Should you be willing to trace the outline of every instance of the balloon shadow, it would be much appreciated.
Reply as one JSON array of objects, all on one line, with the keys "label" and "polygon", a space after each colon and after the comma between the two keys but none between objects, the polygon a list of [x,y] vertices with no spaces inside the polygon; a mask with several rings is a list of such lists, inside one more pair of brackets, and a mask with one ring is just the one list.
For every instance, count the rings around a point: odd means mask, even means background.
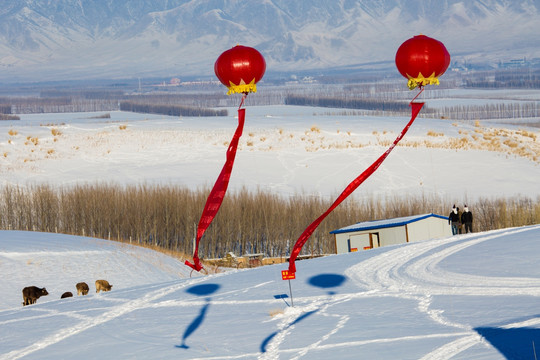
[{"label": "balloon shadow", "polygon": [[[308,284],[316,287],[323,288],[329,288],[338,287],[342,285],[346,281],[346,277],[342,275],[336,274],[321,274],[312,277],[308,279]],[[329,294],[333,294],[333,292],[329,290]]]},{"label": "balloon shadow", "polygon": [[[175,347],[184,349],[188,349],[190,347],[186,343],[187,338],[191,335],[200,327],[206,316],[206,314],[210,305],[210,298],[206,298],[206,303],[201,309],[198,316],[190,323],[184,332],[182,338],[182,345],[176,345]],[[186,292],[194,295],[201,296],[207,296],[217,291],[220,286],[216,284],[205,284],[201,285],[197,285],[186,289]]]},{"label": "balloon shadow", "polygon": [[191,288],[186,289],[186,292],[194,295],[201,296],[207,296],[214,293],[215,292],[219,289],[220,285],[216,284],[201,284],[203,285],[198,285],[190,287]]},{"label": "balloon shadow", "polygon": [[513,328],[483,327],[473,329],[476,331],[489,342],[507,359],[536,359],[540,352],[540,329],[536,328]]},{"label": "balloon shadow", "polygon": [[266,348],[268,344],[275,336],[281,332],[286,330],[292,326],[300,322],[318,311],[318,309],[303,314],[296,319],[286,327],[283,329],[279,331],[274,332],[263,341],[260,348],[261,352],[264,353],[266,352]]}]

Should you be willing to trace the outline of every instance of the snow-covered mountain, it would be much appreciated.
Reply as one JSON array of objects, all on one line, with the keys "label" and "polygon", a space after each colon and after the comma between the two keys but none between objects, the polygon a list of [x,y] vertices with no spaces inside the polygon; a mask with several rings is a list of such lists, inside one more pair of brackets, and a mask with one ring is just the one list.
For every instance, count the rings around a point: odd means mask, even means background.
[{"label": "snow-covered mountain", "polygon": [[498,63],[512,59],[540,57],[537,35],[540,31],[540,2],[536,0],[338,0],[334,1],[314,0],[287,1],[283,0],[149,0],[4,0],[0,12],[0,82],[28,79],[46,80],[111,77],[213,75],[213,63],[221,52],[237,44],[256,47],[265,57],[270,72],[353,67],[363,69],[393,67],[394,53],[403,41],[421,32],[444,42],[455,61]]}]

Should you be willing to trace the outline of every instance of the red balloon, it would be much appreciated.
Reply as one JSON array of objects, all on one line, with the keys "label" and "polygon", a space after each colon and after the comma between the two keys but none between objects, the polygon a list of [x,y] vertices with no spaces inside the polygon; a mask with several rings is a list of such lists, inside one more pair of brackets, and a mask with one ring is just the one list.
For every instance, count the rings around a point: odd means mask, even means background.
[{"label": "red balloon", "polygon": [[446,48],[442,42],[424,35],[418,35],[405,41],[398,49],[395,58],[396,65],[400,73],[409,80],[408,85],[411,90],[418,86],[435,85],[439,84],[438,78],[445,72],[450,63],[450,56]]},{"label": "red balloon", "polygon": [[266,64],[264,58],[256,49],[249,47],[238,45],[221,54],[215,62],[214,69],[216,75],[222,84],[229,88],[228,94],[235,93],[243,93],[256,92],[256,83],[263,78],[266,68]]}]

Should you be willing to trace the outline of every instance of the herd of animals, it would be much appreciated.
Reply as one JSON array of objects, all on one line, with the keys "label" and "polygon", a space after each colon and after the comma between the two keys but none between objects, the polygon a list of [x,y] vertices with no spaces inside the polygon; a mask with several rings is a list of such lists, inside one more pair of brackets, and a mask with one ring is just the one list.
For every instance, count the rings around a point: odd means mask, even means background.
[{"label": "herd of animals", "polygon": [[[25,287],[22,291],[23,299],[23,306],[35,304],[37,300],[42,296],[48,295],[46,288],[41,288],[34,286]],[[110,291],[113,285],[109,284],[107,280],[95,280],[96,293],[99,293],[101,291]],[[87,283],[83,282],[76,283],[77,295],[87,295],[89,291],[89,287]],[[61,299],[73,296],[72,292],[66,292],[61,295]]]}]

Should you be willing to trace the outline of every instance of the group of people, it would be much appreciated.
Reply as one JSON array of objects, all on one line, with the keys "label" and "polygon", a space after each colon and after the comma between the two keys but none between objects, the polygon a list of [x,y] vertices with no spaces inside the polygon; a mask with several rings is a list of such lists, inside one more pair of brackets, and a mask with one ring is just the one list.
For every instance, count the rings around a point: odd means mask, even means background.
[{"label": "group of people", "polygon": [[473,216],[471,211],[469,210],[467,205],[463,206],[465,207],[462,213],[459,208],[454,204],[449,216],[449,223],[451,226],[453,236],[454,235],[465,233],[469,233],[473,231],[472,228]]}]

